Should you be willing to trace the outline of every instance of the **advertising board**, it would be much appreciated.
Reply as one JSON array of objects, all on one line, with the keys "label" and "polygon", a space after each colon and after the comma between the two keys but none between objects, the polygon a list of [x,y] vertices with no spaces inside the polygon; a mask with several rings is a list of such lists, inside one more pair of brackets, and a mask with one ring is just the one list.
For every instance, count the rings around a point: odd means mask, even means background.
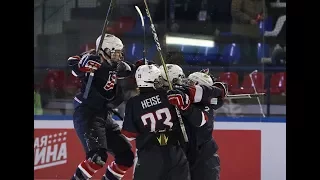
[{"label": "advertising board", "polygon": [[[285,180],[286,153],[286,126],[284,118],[217,118],[213,135],[219,146],[219,153],[221,160],[221,180]],[[63,120],[57,118],[48,120],[39,119],[35,119],[34,124],[34,179],[70,179],[77,165],[84,159],[85,155],[79,141],[73,128],[72,120],[65,119]],[[131,168],[127,173],[123,180],[131,180],[133,172]],[[100,179],[105,172],[105,168],[95,175],[92,179]],[[135,151],[135,144],[132,140],[132,150]],[[108,161],[109,164],[114,158],[110,155]],[[122,121],[117,121],[120,125]]]}]

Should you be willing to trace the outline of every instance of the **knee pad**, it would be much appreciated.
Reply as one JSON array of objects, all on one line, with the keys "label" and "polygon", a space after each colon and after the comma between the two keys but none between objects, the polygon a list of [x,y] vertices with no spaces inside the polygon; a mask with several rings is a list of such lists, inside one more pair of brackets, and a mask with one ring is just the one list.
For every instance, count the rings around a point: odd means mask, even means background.
[{"label": "knee pad", "polygon": [[106,162],[108,157],[107,150],[105,149],[96,149],[98,150],[94,150],[87,153],[86,159],[102,167],[104,166]]},{"label": "knee pad", "polygon": [[120,165],[126,166],[127,167],[131,167],[133,165],[134,161],[134,153],[130,150],[132,149],[128,150],[127,150],[117,154],[115,157],[115,162]]}]

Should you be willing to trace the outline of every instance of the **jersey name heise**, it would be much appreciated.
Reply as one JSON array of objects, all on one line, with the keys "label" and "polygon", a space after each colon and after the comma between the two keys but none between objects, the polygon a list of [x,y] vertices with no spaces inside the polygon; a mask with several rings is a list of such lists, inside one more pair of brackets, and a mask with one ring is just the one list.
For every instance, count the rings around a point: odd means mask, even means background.
[{"label": "jersey name heise", "polygon": [[156,105],[161,104],[161,101],[159,95],[157,95],[152,97],[142,100],[144,101],[141,101],[142,108],[145,109]]}]

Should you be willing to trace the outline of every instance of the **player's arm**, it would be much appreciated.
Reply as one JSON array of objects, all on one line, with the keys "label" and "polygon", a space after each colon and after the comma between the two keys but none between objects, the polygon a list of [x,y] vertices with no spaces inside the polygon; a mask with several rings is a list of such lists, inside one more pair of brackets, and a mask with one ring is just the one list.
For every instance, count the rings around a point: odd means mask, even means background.
[{"label": "player's arm", "polygon": [[69,67],[71,68],[72,72],[72,73],[75,77],[79,77],[84,76],[84,73],[80,71],[78,64],[81,58],[80,56],[72,56],[70,57],[69,57],[67,62]]},{"label": "player's arm", "polygon": [[134,106],[133,98],[130,98],[127,102],[125,110],[125,114],[122,128],[121,133],[130,141],[135,139],[139,134],[138,130],[134,116],[133,108]]},{"label": "player's arm", "polygon": [[193,104],[192,105],[188,95],[185,93],[179,90],[169,90],[167,94],[168,94],[168,97],[169,103],[179,108],[181,113],[184,117],[188,121],[193,125],[199,127],[203,126],[207,121],[208,119],[208,113],[198,108]]},{"label": "player's arm", "polygon": [[224,102],[224,98],[227,96],[228,92],[227,86],[225,86],[225,84],[221,82],[214,82],[212,87],[218,88],[220,89],[222,93],[220,95],[216,97],[217,101],[216,103],[210,103],[212,108],[216,110],[217,109],[223,106]]},{"label": "player's arm", "polygon": [[68,66],[71,68],[72,72],[73,75],[80,78],[84,78],[86,74],[87,73],[88,73],[92,70],[97,70],[101,65],[100,61],[100,57],[93,54],[92,53],[91,51],[87,51],[89,52],[85,52],[80,55],[68,57]]},{"label": "player's arm", "polygon": [[117,65],[117,70],[116,68],[117,74],[117,78],[118,80],[123,79],[125,79],[129,77],[134,77],[135,67],[135,65],[127,61],[120,61]]},{"label": "player's arm", "polygon": [[211,99],[223,96],[223,93],[221,89],[217,87],[213,86],[210,87],[198,85],[194,85],[196,86],[189,86],[187,90],[187,92],[190,97],[191,102],[194,103],[199,103],[210,104]]},{"label": "player's arm", "polygon": [[227,93],[227,90],[223,83],[217,82],[215,82],[213,86],[210,87],[198,85],[193,86],[189,86],[179,87],[180,90],[189,95],[191,104],[192,103],[201,103],[205,105],[210,105],[214,110],[218,109],[223,106],[224,102],[224,99]]},{"label": "player's arm", "polygon": [[[125,65],[124,68],[120,68],[126,70],[121,72],[120,71],[119,69],[118,76],[121,78],[118,78],[118,83],[124,90],[129,89],[131,90],[136,88],[137,87],[135,78],[134,76],[136,71],[138,67],[144,64],[144,62],[143,60],[139,60],[134,63],[136,64],[131,64],[130,62],[124,61],[127,64],[123,64]],[[153,61],[148,61],[148,65],[155,64]],[[123,93],[126,94],[126,92]],[[126,99],[128,98],[123,98]]]},{"label": "player's arm", "polygon": [[198,103],[218,105],[218,104],[221,105],[221,100],[222,102],[227,93],[227,90],[223,84],[219,82],[215,82],[213,86],[208,87],[208,86],[197,85],[191,86],[184,86],[179,88],[185,93],[189,95],[191,103]]},{"label": "player's arm", "polygon": [[135,69],[135,65],[125,61],[121,61],[117,66],[117,83],[121,88],[125,90],[127,89],[131,89],[131,87],[136,87],[135,76],[134,78]]},{"label": "player's arm", "polygon": [[215,101],[217,102],[210,104],[210,106],[211,108],[215,110],[216,110],[223,106],[224,104],[224,98],[218,97],[218,99],[217,97]]},{"label": "player's arm", "polygon": [[123,97],[123,100],[127,101],[131,96],[130,93],[131,95],[130,91],[135,90],[137,86],[136,83],[134,75],[135,69],[135,65],[128,62],[120,62],[117,67],[117,86],[119,93],[121,93]]}]

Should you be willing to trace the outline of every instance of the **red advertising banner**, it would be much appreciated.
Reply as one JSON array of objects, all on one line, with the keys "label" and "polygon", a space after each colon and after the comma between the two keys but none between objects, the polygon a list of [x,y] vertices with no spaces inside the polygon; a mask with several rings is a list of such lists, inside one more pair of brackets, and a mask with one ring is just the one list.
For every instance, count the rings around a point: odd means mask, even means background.
[{"label": "red advertising banner", "polygon": [[[55,180],[70,179],[78,165],[85,157],[82,147],[73,129],[35,129],[34,134],[34,180],[46,179]],[[261,130],[215,130],[213,135],[219,146],[219,153],[221,161],[221,179],[226,180],[261,180]],[[123,180],[132,180],[133,172],[132,167],[124,177]],[[92,179],[100,179],[105,172],[105,168],[102,168]],[[110,154],[108,161],[108,164],[114,159]],[[132,141],[133,149],[135,152],[135,143]]]}]

